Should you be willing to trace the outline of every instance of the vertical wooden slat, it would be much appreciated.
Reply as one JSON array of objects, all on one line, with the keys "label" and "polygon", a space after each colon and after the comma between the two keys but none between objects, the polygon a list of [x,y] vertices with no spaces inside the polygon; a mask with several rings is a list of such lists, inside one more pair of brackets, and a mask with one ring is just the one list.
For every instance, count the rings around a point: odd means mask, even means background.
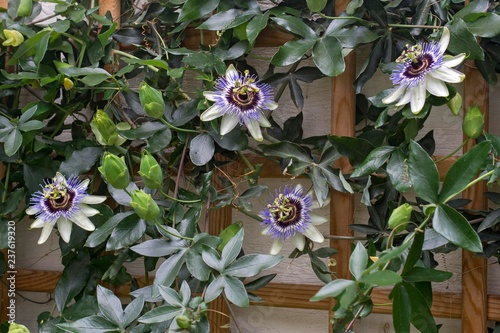
[{"label": "vertical wooden slat", "polygon": [[[229,310],[226,303],[221,295],[220,297],[210,303],[210,309],[215,311],[208,312],[208,318],[210,322],[210,332],[217,333],[230,333],[230,327]],[[219,235],[221,230],[232,224],[232,209],[229,205],[221,209],[213,210],[209,212],[209,219],[207,228],[207,232],[212,235]],[[220,189],[222,186],[217,180],[221,173],[219,172],[214,172],[215,186],[216,189]],[[223,172],[227,172],[227,168],[223,166]],[[219,155],[215,156],[219,159],[224,158]]]},{"label": "vertical wooden slat", "polygon": [[[482,333],[487,332],[487,260],[480,258],[475,258],[473,253],[464,250],[462,253],[462,295],[463,299],[462,314],[462,332],[466,333],[473,332]],[[467,60],[465,68],[466,78],[464,84],[464,110],[473,105],[477,104],[485,116],[485,131],[488,126],[489,93],[489,89],[488,85],[478,70],[474,68],[474,62]],[[483,194],[486,190],[486,185],[484,181],[476,184],[463,192],[463,197],[473,200],[468,208],[481,210],[487,208],[486,198]],[[464,152],[468,151],[475,144],[472,139],[464,148]]]},{"label": "vertical wooden slat", "polygon": [[99,15],[104,16],[109,11],[112,17],[113,21],[117,22],[119,27],[120,22],[121,10],[121,1],[119,0],[100,0],[99,3]]},{"label": "vertical wooden slat", "polygon": [[[355,136],[355,92],[353,87],[353,83],[356,75],[355,56],[354,52],[345,58],[346,66],[345,72],[336,77],[332,78],[331,117],[331,133],[338,136]],[[353,234],[348,225],[353,223],[354,219],[354,210],[355,204],[353,195],[336,191],[332,189],[330,207],[330,233],[333,235],[347,236]],[[350,278],[349,265],[349,260],[351,252],[351,245],[349,240],[330,240],[330,246],[337,249],[338,253],[333,257],[336,261],[335,274],[337,278]],[[340,1],[335,1],[335,11],[337,16],[344,11],[350,0],[342,0]],[[352,172],[351,167],[347,159],[342,158],[336,166],[340,168],[343,173]],[[332,329],[330,324],[329,330],[331,333]],[[329,315],[331,318],[332,313],[331,309]],[[332,301],[330,310],[334,305]]]}]

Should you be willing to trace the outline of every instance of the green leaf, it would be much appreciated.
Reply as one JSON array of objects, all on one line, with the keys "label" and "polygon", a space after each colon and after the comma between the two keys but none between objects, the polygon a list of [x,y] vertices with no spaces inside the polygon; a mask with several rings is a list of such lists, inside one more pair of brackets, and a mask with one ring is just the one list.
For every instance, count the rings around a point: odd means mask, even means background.
[{"label": "green leaf", "polygon": [[250,254],[239,258],[231,264],[228,268],[224,269],[223,274],[227,276],[228,275],[236,277],[250,277],[254,276],[258,274],[262,271],[273,267],[277,265],[281,261],[283,257],[281,256],[258,254]]},{"label": "green leaf", "polygon": [[349,260],[349,268],[351,273],[356,280],[360,280],[367,266],[368,260],[368,254],[365,248],[361,242],[358,242]]},{"label": "green leaf", "polygon": [[27,132],[40,129],[44,127],[45,125],[42,121],[36,120],[32,120],[25,122],[21,122],[18,127],[20,131],[25,132]]},{"label": "green leaf", "polygon": [[294,143],[288,142],[284,141],[286,142],[282,142],[265,145],[259,145],[263,152],[265,156],[275,156],[283,158],[289,158],[298,160],[304,162],[311,163],[313,162],[308,152],[307,152],[300,146]]},{"label": "green leaf", "polygon": [[413,267],[412,269],[403,275],[403,279],[408,282],[420,282],[424,281],[437,282],[443,282],[451,278],[453,274],[450,272],[423,267]]},{"label": "green leaf", "polygon": [[147,122],[136,128],[129,130],[118,130],[119,134],[128,139],[132,140],[137,139],[141,140],[148,139],[154,134],[159,131],[163,131],[167,126],[159,122]]},{"label": "green leaf", "polygon": [[382,146],[384,147],[379,147],[373,150],[366,158],[360,166],[356,168],[356,170],[352,173],[351,177],[358,177],[370,174],[374,172],[385,163],[391,154],[396,148],[389,146]]},{"label": "green leaf", "polygon": [[[179,307],[183,307],[182,299],[177,291],[169,287],[164,286],[159,284],[158,289],[162,297],[166,302],[166,303],[170,305]],[[186,281],[183,281],[183,285],[185,285]]]},{"label": "green leaf", "polygon": [[308,51],[315,45],[316,41],[315,39],[300,39],[286,42],[285,44],[279,47],[278,51],[274,55],[271,60],[271,64],[278,66],[287,66],[295,63],[301,59],[307,51]]},{"label": "green leaf", "polygon": [[174,306],[168,305],[161,305],[146,313],[138,319],[139,322],[151,324],[149,323],[160,323],[168,321],[172,319],[181,314],[185,310],[181,307]]},{"label": "green leaf", "polygon": [[246,28],[246,32],[248,40],[251,45],[253,45],[257,38],[259,34],[267,25],[269,18],[269,12],[267,12],[263,14],[258,14],[249,21]]},{"label": "green leaf", "polygon": [[324,74],[331,77],[337,76],[345,71],[345,64],[342,52],[342,44],[336,37],[326,36],[316,42],[313,48],[312,53],[313,60],[316,65],[321,71]]},{"label": "green leaf", "polygon": [[249,20],[256,14],[251,11],[245,11],[238,9],[229,9],[224,11],[219,12],[213,15],[203,23],[197,27],[197,29],[218,30],[225,30],[233,28],[242,24]]},{"label": "green leaf", "polygon": [[262,276],[246,284],[245,285],[245,289],[248,291],[256,290],[260,289],[265,286],[272,281],[277,274],[270,274],[268,275]]},{"label": "green leaf", "polygon": [[121,318],[123,313],[122,306],[120,299],[110,290],[98,285],[97,288],[97,295],[98,305],[101,312],[106,318],[120,327],[124,328]]},{"label": "green leaf", "polygon": [[422,254],[422,249],[425,237],[425,233],[423,232],[417,232],[414,237],[413,242],[410,249],[405,261],[402,273],[403,276],[413,268],[420,258]]},{"label": "green leaf", "polygon": [[340,295],[346,289],[350,287],[355,286],[356,282],[352,280],[341,279],[337,279],[322,287],[310,300],[312,302],[319,301],[327,297],[331,297],[333,298]]},{"label": "green leaf", "polygon": [[155,275],[154,284],[156,286],[161,285],[166,286],[170,286],[174,282],[177,277],[181,267],[184,261],[186,250],[182,250],[174,254],[165,260],[160,266],[157,271]]},{"label": "green leaf", "polygon": [[213,138],[207,133],[203,133],[196,136],[190,142],[190,146],[189,155],[192,163],[198,166],[202,166],[208,163],[212,158],[214,154],[215,150],[215,146]]},{"label": "green leaf", "polygon": [[151,239],[140,243],[131,247],[131,250],[141,255],[151,257],[160,257],[167,256],[175,252],[184,247],[180,242],[167,241],[163,239]]},{"label": "green leaf", "polygon": [[451,37],[449,47],[448,45],[448,50],[455,54],[464,53],[468,56],[469,59],[473,59],[484,60],[484,55],[483,50],[478,44],[476,38],[469,30],[466,23],[461,19],[454,18],[451,25],[448,25],[450,32]]},{"label": "green leaf", "polygon": [[129,217],[122,220],[116,227],[112,232],[110,237],[106,245],[106,251],[112,251],[128,247],[133,244],[142,237],[146,229],[146,222],[134,214]]},{"label": "green leaf", "polygon": [[348,158],[352,166],[356,167],[360,165],[374,148],[367,140],[359,138],[348,137],[330,136],[328,139],[332,144],[338,151],[339,153]]},{"label": "green leaf", "polygon": [[468,184],[472,181],[484,163],[491,147],[490,143],[488,141],[484,141],[476,145],[465,154],[460,157],[449,169],[444,179],[441,191],[439,195],[439,203],[445,203],[467,188]]},{"label": "green leaf", "polygon": [[208,14],[214,10],[218,5],[220,0],[206,0],[202,1],[196,0],[186,0],[181,10],[177,21],[179,22],[196,20]]},{"label": "green leaf", "polygon": [[328,0],[307,0],[307,5],[310,11],[319,13],[320,12],[325,8],[327,1]]},{"label": "green leaf", "polygon": [[390,248],[381,252],[381,253],[378,260],[370,265],[369,269],[372,270],[386,264],[387,263],[393,259],[399,256],[410,246],[411,242],[404,242],[404,243],[396,247]]},{"label": "green leaf", "polygon": [[[10,65],[15,65],[21,62],[23,62],[29,57],[35,54],[37,49],[46,38],[51,35],[51,31],[47,29],[43,29],[33,36],[23,42],[17,49],[10,59],[7,64]],[[42,53],[38,53],[38,58],[40,58],[41,54]],[[39,64],[41,59],[37,59]]]},{"label": "green leaf", "polygon": [[116,324],[115,324],[100,316],[93,316],[82,318],[70,323],[57,324],[57,327],[65,332],[80,333],[99,333],[118,332],[119,330]]},{"label": "green leaf", "polygon": [[408,297],[410,301],[411,309],[411,317],[410,317],[412,325],[416,327],[420,332],[431,333],[438,333],[435,321],[430,310],[430,308],[426,301],[424,296],[419,290],[409,283],[403,283],[404,287],[408,293]]},{"label": "green leaf", "polygon": [[495,209],[486,216],[478,228],[477,232],[480,232],[484,230],[492,227],[496,225],[500,222],[500,209]]},{"label": "green leaf", "polygon": [[409,170],[411,180],[413,184],[415,191],[420,198],[430,203],[434,203],[438,202],[439,176],[437,168],[434,162],[428,154],[419,144],[412,140],[410,143]]},{"label": "green leaf", "polygon": [[21,146],[22,142],[22,135],[20,131],[16,128],[13,128],[6,137],[4,142],[4,146],[5,154],[10,157],[14,155],[18,151]]},{"label": "green leaf", "polygon": [[482,246],[479,237],[475,231],[464,216],[454,209],[446,205],[438,205],[435,210],[432,222],[433,228],[440,234],[454,244],[472,252],[482,252]]},{"label": "green leaf", "polygon": [[118,224],[125,218],[135,213],[132,211],[126,211],[128,212],[118,213],[112,217],[101,226],[94,231],[90,235],[87,239],[85,246],[91,248],[95,247],[104,242],[107,238],[113,231]]},{"label": "green leaf", "polygon": [[500,35],[500,16],[493,12],[488,12],[483,15],[476,20],[468,21],[467,17],[464,18],[464,21],[466,21],[468,29],[473,35],[483,37],[489,38],[493,38]]},{"label": "green leaf", "polygon": [[222,292],[224,288],[225,284],[224,277],[223,275],[219,275],[216,279],[211,282],[206,289],[205,296],[205,300],[206,302],[210,302],[217,298]]},{"label": "green leaf", "polygon": [[90,258],[87,251],[80,251],[77,255],[72,258],[66,265],[57,283],[55,290],[55,300],[59,311],[62,311],[69,302],[77,295],[81,292],[86,285],[90,275]]},{"label": "green leaf", "polygon": [[283,27],[294,34],[300,36],[304,39],[315,39],[317,36],[313,29],[308,26],[303,20],[297,17],[293,16],[286,16],[284,15],[280,17],[272,17],[271,19],[277,24]]},{"label": "green leaf", "polygon": [[241,251],[243,243],[244,234],[244,230],[242,227],[227,243],[222,250],[221,256],[221,260],[220,264],[222,265],[223,269],[233,262]]},{"label": "green leaf", "polygon": [[388,176],[393,186],[400,192],[406,192],[411,189],[412,185],[409,173],[409,166],[404,154],[401,150],[398,149],[393,152],[387,165],[386,170]]},{"label": "green leaf", "polygon": [[123,327],[126,327],[139,317],[144,307],[144,296],[140,295],[128,304],[122,314],[122,321]]},{"label": "green leaf", "polygon": [[367,283],[379,286],[391,286],[396,284],[402,282],[401,276],[394,272],[389,270],[383,270],[381,271],[375,271],[367,275],[362,276],[361,281]]},{"label": "green leaf", "polygon": [[59,169],[60,172],[67,176],[75,175],[79,175],[90,170],[98,160],[102,154],[102,148],[98,147],[86,147],[82,149],[74,151],[71,154],[65,161],[61,162]]},{"label": "green leaf", "polygon": [[352,49],[356,47],[360,44],[370,43],[380,37],[376,33],[363,26],[353,26],[348,28],[342,29],[333,35],[341,42],[343,48]]},{"label": "green leaf", "polygon": [[489,140],[497,155],[500,155],[500,137],[486,132],[484,134],[487,140]]},{"label": "green leaf", "polygon": [[411,304],[410,301],[409,296],[405,288],[401,284],[397,284],[391,292],[389,297],[393,300],[392,309],[392,313],[393,321],[395,332],[402,333],[410,333]]},{"label": "green leaf", "polygon": [[249,307],[249,300],[247,292],[243,283],[238,279],[234,277],[223,275],[224,287],[224,293],[228,300],[234,304],[240,307]]}]

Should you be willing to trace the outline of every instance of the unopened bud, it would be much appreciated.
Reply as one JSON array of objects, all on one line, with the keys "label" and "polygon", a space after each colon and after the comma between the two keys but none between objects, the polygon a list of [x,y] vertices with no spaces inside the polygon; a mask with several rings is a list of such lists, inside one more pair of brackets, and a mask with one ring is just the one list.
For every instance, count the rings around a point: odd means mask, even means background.
[{"label": "unopened bud", "polygon": [[457,116],[459,113],[462,106],[462,96],[458,93],[456,93],[454,97],[450,99],[447,103],[448,108],[450,109],[453,114],[453,115]]},{"label": "unopened bud", "polygon": [[410,221],[410,220],[412,209],[411,205],[407,203],[406,203],[402,205],[393,210],[393,211],[389,219],[388,224],[389,228],[393,229],[397,229],[396,232],[399,232],[403,230],[406,223]]},{"label": "unopened bud", "polygon": [[140,85],[139,90],[139,94],[140,102],[146,113],[150,116],[154,118],[161,118],[165,111],[165,103],[162,96],[161,92],[153,88],[143,81]]},{"label": "unopened bud", "polygon": [[163,179],[163,174],[160,166],[156,160],[149,152],[145,150],[142,154],[141,159],[139,174],[143,180],[145,186],[151,189],[160,189],[162,185]]},{"label": "unopened bud", "polygon": [[3,32],[5,39],[2,44],[4,46],[11,46],[15,47],[20,45],[20,44],[24,42],[24,37],[21,33],[16,30],[14,30],[4,29]]},{"label": "unopened bud", "polygon": [[118,139],[118,132],[116,126],[107,113],[102,110],[98,109],[93,118],[90,124],[92,131],[96,137],[96,139],[101,145],[108,146],[112,146],[116,144]]},{"label": "unopened bud", "polygon": [[141,190],[136,190],[132,195],[132,200],[130,204],[138,216],[144,220],[149,221],[153,220],[160,214],[160,210],[157,204],[154,200],[151,195]]},{"label": "unopened bud", "polygon": [[33,11],[33,1],[31,0],[20,0],[19,3],[19,5],[17,9],[17,16],[20,17],[26,17],[31,15]]},{"label": "unopened bud", "polygon": [[72,80],[68,78],[64,78],[63,83],[64,89],[67,91],[71,90],[73,88],[74,84]]},{"label": "unopened bud", "polygon": [[475,139],[481,135],[483,131],[484,123],[484,118],[482,113],[477,105],[476,105],[469,108],[464,118],[463,125],[463,133],[470,138]]},{"label": "unopened bud", "polygon": [[102,161],[102,165],[98,169],[105,179],[107,183],[117,189],[123,189],[127,188],[130,182],[130,178],[128,170],[123,157],[119,157],[111,153],[108,152],[104,154]]},{"label": "unopened bud", "polygon": [[9,326],[9,328],[8,333],[30,333],[29,329],[25,326],[20,324],[15,323],[11,323]]}]

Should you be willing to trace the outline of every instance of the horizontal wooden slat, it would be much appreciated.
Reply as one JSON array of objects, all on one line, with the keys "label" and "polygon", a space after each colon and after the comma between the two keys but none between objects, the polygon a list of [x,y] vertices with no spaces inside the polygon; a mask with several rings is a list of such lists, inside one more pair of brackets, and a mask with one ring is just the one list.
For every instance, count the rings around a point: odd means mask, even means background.
[{"label": "horizontal wooden slat", "polygon": [[[321,286],[311,285],[272,283],[254,293],[265,299],[265,302],[259,303],[254,303],[254,305],[296,308],[322,310],[328,310],[329,304],[327,299],[317,302],[309,302],[310,298],[318,291]],[[21,291],[44,292],[50,293],[54,291],[55,286],[60,275],[60,272],[48,271],[19,270],[16,275],[16,290]],[[462,302],[461,295],[456,293],[433,292],[433,301],[432,312],[434,316],[445,318],[460,318],[461,314]],[[381,314],[390,314],[392,310],[388,296],[389,290],[376,289],[370,294],[375,305],[373,312]],[[488,295],[488,320],[500,321],[500,295]],[[113,289],[118,296],[125,297],[129,295],[130,285],[126,285]],[[137,277],[139,285],[144,285],[144,277]]]}]

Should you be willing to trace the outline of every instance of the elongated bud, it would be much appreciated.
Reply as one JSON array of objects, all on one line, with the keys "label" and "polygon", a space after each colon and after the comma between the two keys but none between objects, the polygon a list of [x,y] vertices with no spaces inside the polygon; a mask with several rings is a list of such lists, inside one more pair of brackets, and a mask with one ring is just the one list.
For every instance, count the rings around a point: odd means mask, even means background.
[{"label": "elongated bud", "polygon": [[18,9],[17,10],[17,17],[26,17],[31,15],[33,11],[33,1],[31,0],[20,0]]},{"label": "elongated bud", "polygon": [[404,230],[406,223],[410,221],[411,211],[412,213],[412,208],[410,204],[406,203],[402,205],[393,210],[393,211],[389,219],[388,224],[389,228],[393,229],[397,229],[396,232],[400,232],[400,231]]},{"label": "elongated bud", "polygon": [[190,325],[191,327],[191,321],[187,316],[183,315],[179,315],[175,317],[176,322],[180,329],[187,329]]},{"label": "elongated bud", "polygon": [[147,221],[152,221],[160,214],[160,210],[157,204],[154,200],[150,194],[146,193],[141,190],[136,190],[132,195],[132,200],[130,204],[138,216],[143,219]]},{"label": "elongated bud", "polygon": [[145,150],[142,153],[139,174],[143,180],[145,186],[151,189],[160,189],[162,185],[163,179],[163,173],[160,166],[156,160],[149,152]]},{"label": "elongated bud", "polygon": [[116,126],[107,113],[102,110],[98,109],[93,118],[90,124],[92,131],[96,137],[96,139],[101,145],[108,146],[112,146],[116,144],[118,139],[118,132]]},{"label": "elongated bud", "polygon": [[450,99],[447,103],[447,105],[453,114],[453,115],[457,116],[459,113],[462,106],[462,96],[458,93],[456,93],[454,97]]},{"label": "elongated bud", "polygon": [[3,32],[5,39],[2,44],[4,46],[11,46],[15,47],[20,45],[20,44],[24,42],[24,37],[19,31],[15,30],[4,29]]},{"label": "elongated bud", "polygon": [[29,329],[25,326],[20,324],[15,323],[11,323],[9,326],[9,328],[8,333],[30,333]]},{"label": "elongated bud", "polygon": [[153,88],[143,81],[140,85],[139,90],[139,94],[140,102],[142,106],[148,115],[154,118],[161,118],[165,111],[165,103],[162,96],[161,92]]},{"label": "elongated bud", "polygon": [[470,107],[467,112],[464,118],[463,125],[463,131],[465,135],[473,139],[475,139],[481,135],[483,131],[484,123],[484,118],[482,113],[477,105],[473,105],[475,106]]},{"label": "elongated bud", "polygon": [[111,153],[106,152],[102,159],[102,165],[98,169],[105,179],[107,183],[117,189],[123,189],[127,188],[130,182],[130,178],[128,170],[123,157],[119,157]]}]

